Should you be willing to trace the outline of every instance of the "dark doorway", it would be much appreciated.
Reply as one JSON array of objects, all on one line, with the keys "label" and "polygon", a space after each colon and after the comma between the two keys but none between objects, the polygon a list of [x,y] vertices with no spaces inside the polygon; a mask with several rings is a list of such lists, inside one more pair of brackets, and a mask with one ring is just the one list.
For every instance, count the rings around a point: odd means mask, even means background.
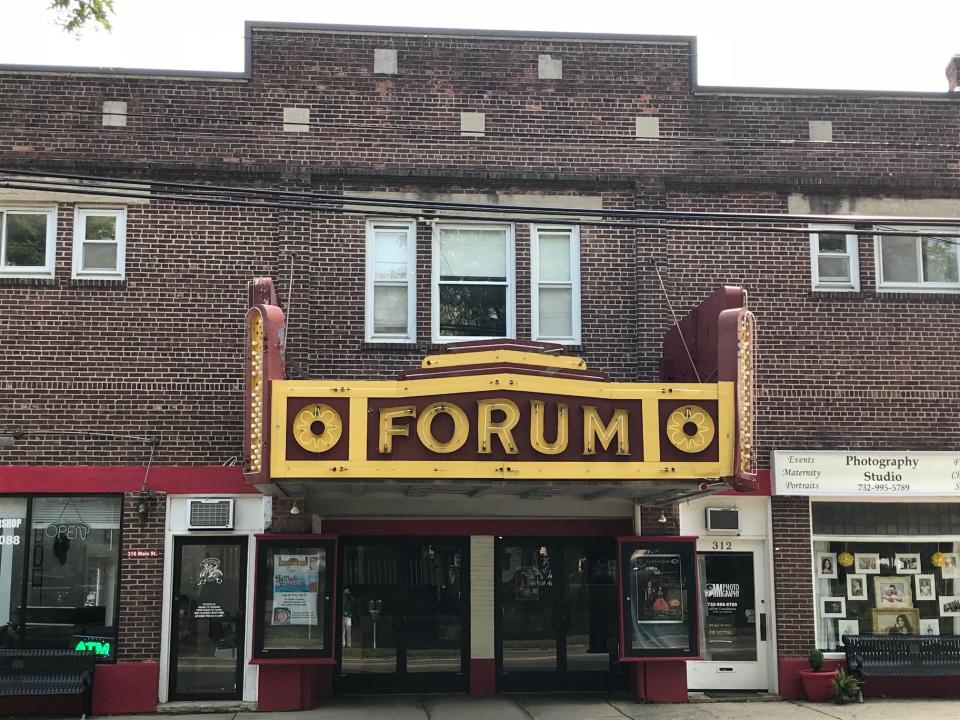
[{"label": "dark doorway", "polygon": [[498,541],[496,557],[497,606],[496,611],[497,690],[612,690],[624,687],[624,672],[618,660],[617,643],[616,547],[612,538],[502,538]]},{"label": "dark doorway", "polygon": [[345,692],[466,692],[468,688],[468,584],[467,563],[469,550],[467,538],[390,538],[343,539],[340,563],[339,659],[338,690]]},{"label": "dark doorway", "polygon": [[239,699],[242,695],[242,673],[244,649],[244,602],[246,587],[247,539],[243,537],[192,537],[174,539],[174,572],[171,633],[170,698],[174,700],[217,699]]}]

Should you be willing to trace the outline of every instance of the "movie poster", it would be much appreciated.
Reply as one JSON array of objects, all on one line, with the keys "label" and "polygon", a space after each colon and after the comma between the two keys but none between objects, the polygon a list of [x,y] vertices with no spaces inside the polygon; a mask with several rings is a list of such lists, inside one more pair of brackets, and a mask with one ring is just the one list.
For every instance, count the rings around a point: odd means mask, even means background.
[{"label": "movie poster", "polygon": [[323,559],[320,555],[274,555],[272,625],[318,625],[318,598],[320,573],[324,570]]}]

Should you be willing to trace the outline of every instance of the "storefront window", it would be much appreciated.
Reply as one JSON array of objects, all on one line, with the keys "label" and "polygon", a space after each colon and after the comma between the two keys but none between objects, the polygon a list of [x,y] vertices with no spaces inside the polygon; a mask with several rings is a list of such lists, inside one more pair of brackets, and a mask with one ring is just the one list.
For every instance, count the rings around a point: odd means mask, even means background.
[{"label": "storefront window", "polygon": [[[843,635],[871,634],[960,635],[960,537],[931,539],[912,533],[918,522],[928,523],[951,509],[947,505],[924,515],[921,505],[900,504],[890,507],[885,504],[873,504],[860,514],[858,504],[823,503],[814,505],[813,572],[814,576],[818,647],[826,651],[843,651]],[[843,520],[843,515],[859,515],[857,524]],[[844,531],[843,535],[827,535],[829,530]],[[857,537],[854,533],[858,530],[866,537]]]},{"label": "storefront window", "polygon": [[0,501],[0,587],[9,588],[0,594],[0,619],[5,623],[0,637],[0,646],[59,649],[81,649],[95,652],[105,661],[115,658],[121,503],[120,497],[41,497],[30,499],[9,499]]},{"label": "storefront window", "polygon": [[652,543],[641,541],[624,541],[621,546],[624,601],[624,655],[637,657],[650,656],[680,657],[697,653],[697,610],[695,593],[693,544],[689,542]]},{"label": "storefront window", "polygon": [[258,549],[259,579],[257,630],[259,656],[329,655],[332,647],[329,641],[332,576],[332,543],[315,541],[291,543],[262,540]]}]

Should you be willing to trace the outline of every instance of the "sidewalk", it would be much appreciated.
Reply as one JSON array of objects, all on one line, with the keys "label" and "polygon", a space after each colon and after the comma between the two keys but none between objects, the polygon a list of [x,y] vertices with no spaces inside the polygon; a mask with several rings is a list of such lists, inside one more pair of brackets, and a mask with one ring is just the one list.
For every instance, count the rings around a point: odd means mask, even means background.
[{"label": "sidewalk", "polygon": [[607,698],[597,695],[502,695],[489,698],[474,698],[467,696],[406,696],[337,698],[313,710],[271,713],[214,713],[187,715],[155,715],[109,716],[110,720],[622,720],[822,720],[875,720],[879,718],[937,720],[957,720],[960,716],[960,700],[868,700],[865,704],[839,705],[784,702],[713,702],[676,705],[642,705],[623,698]]}]

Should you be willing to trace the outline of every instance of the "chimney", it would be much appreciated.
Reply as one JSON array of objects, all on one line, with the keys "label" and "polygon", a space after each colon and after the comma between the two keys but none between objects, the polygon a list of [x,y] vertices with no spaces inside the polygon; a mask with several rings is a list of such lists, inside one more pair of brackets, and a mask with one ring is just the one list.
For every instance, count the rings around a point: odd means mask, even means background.
[{"label": "chimney", "polygon": [[946,70],[946,74],[949,85],[949,91],[952,92],[957,91],[958,86],[960,86],[960,55],[955,55],[948,64]]}]

